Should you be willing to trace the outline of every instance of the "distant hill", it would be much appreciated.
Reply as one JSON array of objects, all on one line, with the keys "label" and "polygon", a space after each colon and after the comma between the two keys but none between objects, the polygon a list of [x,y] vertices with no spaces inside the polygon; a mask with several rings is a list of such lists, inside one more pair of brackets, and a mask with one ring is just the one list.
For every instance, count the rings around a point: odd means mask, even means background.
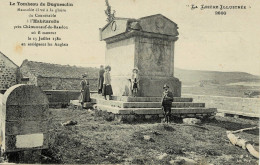
[{"label": "distant hill", "polygon": [[241,82],[259,82],[260,84],[260,76],[253,75],[245,72],[230,72],[210,71],[190,70],[175,68],[174,75],[176,77],[185,85],[196,85],[200,83],[201,82],[215,84],[221,84],[221,85],[225,84]]}]

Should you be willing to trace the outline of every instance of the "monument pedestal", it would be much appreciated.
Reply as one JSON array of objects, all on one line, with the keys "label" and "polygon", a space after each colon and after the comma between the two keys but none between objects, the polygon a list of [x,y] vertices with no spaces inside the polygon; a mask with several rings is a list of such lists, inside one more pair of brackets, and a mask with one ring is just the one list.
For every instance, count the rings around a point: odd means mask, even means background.
[{"label": "monument pedestal", "polygon": [[163,86],[164,84],[168,84],[166,85],[170,86],[170,89],[173,93],[174,97],[180,97],[181,95],[181,83],[177,78],[171,77],[142,77],[142,81],[140,83],[140,87],[139,96],[154,97],[162,96]]},{"label": "monument pedestal", "polygon": [[[180,97],[181,95],[181,83],[177,78],[171,77],[155,77],[141,76],[140,78],[141,80],[139,84],[140,87],[137,96],[140,97],[157,97],[162,95],[163,89],[163,85],[166,84],[172,88],[170,89],[173,93],[175,97]],[[129,77],[121,76],[121,77],[117,76],[118,77],[113,77],[112,86],[114,95],[117,96],[131,96],[131,90],[130,85],[131,87],[131,83],[128,78]]]}]

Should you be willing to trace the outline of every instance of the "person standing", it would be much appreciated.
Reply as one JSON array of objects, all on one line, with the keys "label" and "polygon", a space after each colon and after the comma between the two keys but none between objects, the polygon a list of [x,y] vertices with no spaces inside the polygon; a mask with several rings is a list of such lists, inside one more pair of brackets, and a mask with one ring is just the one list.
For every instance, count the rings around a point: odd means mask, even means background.
[{"label": "person standing", "polygon": [[163,87],[164,91],[162,95],[162,101],[161,99],[162,107],[162,108],[164,112],[165,121],[168,123],[170,122],[171,109],[173,100],[173,94],[170,90],[169,92],[169,86],[165,84]]},{"label": "person standing", "polygon": [[101,94],[102,93],[104,78],[104,73],[105,71],[103,65],[101,65],[100,68],[99,72],[98,85],[98,94]]},{"label": "person standing", "polygon": [[81,92],[80,101],[83,106],[84,102],[88,102],[92,101],[90,100],[90,96],[89,81],[87,79],[87,75],[86,73],[82,75],[83,79],[80,84],[81,84]]},{"label": "person standing", "polygon": [[113,93],[111,83],[111,78],[110,74],[111,68],[110,66],[106,66],[105,68],[104,79],[103,85],[102,94],[103,95],[105,100],[107,100],[106,96],[109,95],[109,100],[113,99],[112,98]]},{"label": "person standing", "polygon": [[132,73],[131,82],[131,88],[132,96],[135,97],[136,97],[137,94],[139,89],[139,73],[137,72],[139,72],[138,68],[134,68],[132,72],[134,73]]}]

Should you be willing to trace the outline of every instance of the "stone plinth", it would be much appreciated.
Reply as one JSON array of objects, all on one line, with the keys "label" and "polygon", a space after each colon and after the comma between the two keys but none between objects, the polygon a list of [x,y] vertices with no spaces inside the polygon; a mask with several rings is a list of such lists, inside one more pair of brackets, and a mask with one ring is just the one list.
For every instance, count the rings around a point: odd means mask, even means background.
[{"label": "stone plinth", "polygon": [[177,24],[176,24],[167,18],[159,14],[147,17],[144,17],[137,20],[133,19],[116,18],[111,22],[107,24],[104,28],[100,29],[101,39],[102,40],[106,41],[106,64],[112,66],[111,76],[114,95],[119,96],[130,96],[130,86],[131,84],[129,80],[132,74],[132,69],[136,67],[139,68],[140,82],[140,90],[138,96],[146,97],[161,96],[163,84],[167,83],[170,87],[176,97],[181,97],[181,83],[178,79],[174,77],[174,45],[178,38]]},{"label": "stone plinth", "polygon": [[1,107],[0,111],[1,123],[1,132],[2,142],[1,150],[4,150],[6,152],[10,152],[23,151],[33,149],[42,149],[48,147],[48,126],[49,108],[47,96],[39,89],[41,88],[31,85],[15,85],[7,90],[1,98]]},{"label": "stone plinth", "polygon": [[[105,100],[101,97],[97,95],[93,95],[91,99],[94,105],[94,109],[103,111],[108,112],[119,115],[163,115],[163,111],[161,107],[161,98],[159,97],[137,97],[119,96],[115,96],[111,98],[114,100]],[[174,97],[172,105],[172,110],[171,114],[174,116],[184,116],[195,115],[193,116],[200,115],[213,115],[217,112],[215,108],[209,108],[205,107],[205,103],[194,103],[192,98],[188,98]]]}]

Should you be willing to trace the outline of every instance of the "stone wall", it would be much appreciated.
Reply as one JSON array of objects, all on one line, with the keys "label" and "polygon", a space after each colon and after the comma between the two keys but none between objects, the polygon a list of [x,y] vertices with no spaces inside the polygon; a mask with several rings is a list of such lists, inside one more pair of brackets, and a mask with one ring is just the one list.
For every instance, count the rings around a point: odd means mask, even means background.
[{"label": "stone wall", "polygon": [[[80,83],[82,79],[80,78],[68,78],[52,77],[34,76],[38,74],[33,72],[36,72],[28,66],[27,65],[23,65],[20,69],[22,74],[24,78],[29,78],[29,81],[25,84],[31,85],[35,85],[41,87],[42,90],[80,90],[81,88]],[[93,79],[89,79],[90,85],[90,90],[94,90],[97,91],[97,78],[91,78]],[[70,76],[72,75],[67,75]]]},{"label": "stone wall", "polygon": [[70,100],[78,100],[81,93],[80,90],[49,90],[44,90],[44,94],[45,93],[47,97],[49,102],[49,106],[53,108],[54,107],[66,107],[70,102]]},{"label": "stone wall", "polygon": [[[62,78],[42,77],[38,77],[37,80],[37,86],[38,86],[43,90],[80,90],[81,88],[80,84],[81,80],[82,79],[76,78]],[[90,86],[90,90],[93,91],[97,91],[97,86],[98,80],[96,79],[89,79]]]},{"label": "stone wall", "polygon": [[255,114],[259,116],[260,116],[259,110],[260,106],[260,102],[259,98],[247,98],[233,97],[217,96],[203,95],[199,95],[183,94],[183,97],[192,97],[195,103],[196,102],[202,102],[206,103],[206,107],[211,107],[216,108],[221,112],[222,110],[227,111],[229,111],[233,113],[236,112],[239,114],[247,114],[252,116]]},{"label": "stone wall", "polygon": [[0,90],[5,90],[14,85],[18,83],[18,67],[12,63],[9,59],[4,58],[0,58]]}]

